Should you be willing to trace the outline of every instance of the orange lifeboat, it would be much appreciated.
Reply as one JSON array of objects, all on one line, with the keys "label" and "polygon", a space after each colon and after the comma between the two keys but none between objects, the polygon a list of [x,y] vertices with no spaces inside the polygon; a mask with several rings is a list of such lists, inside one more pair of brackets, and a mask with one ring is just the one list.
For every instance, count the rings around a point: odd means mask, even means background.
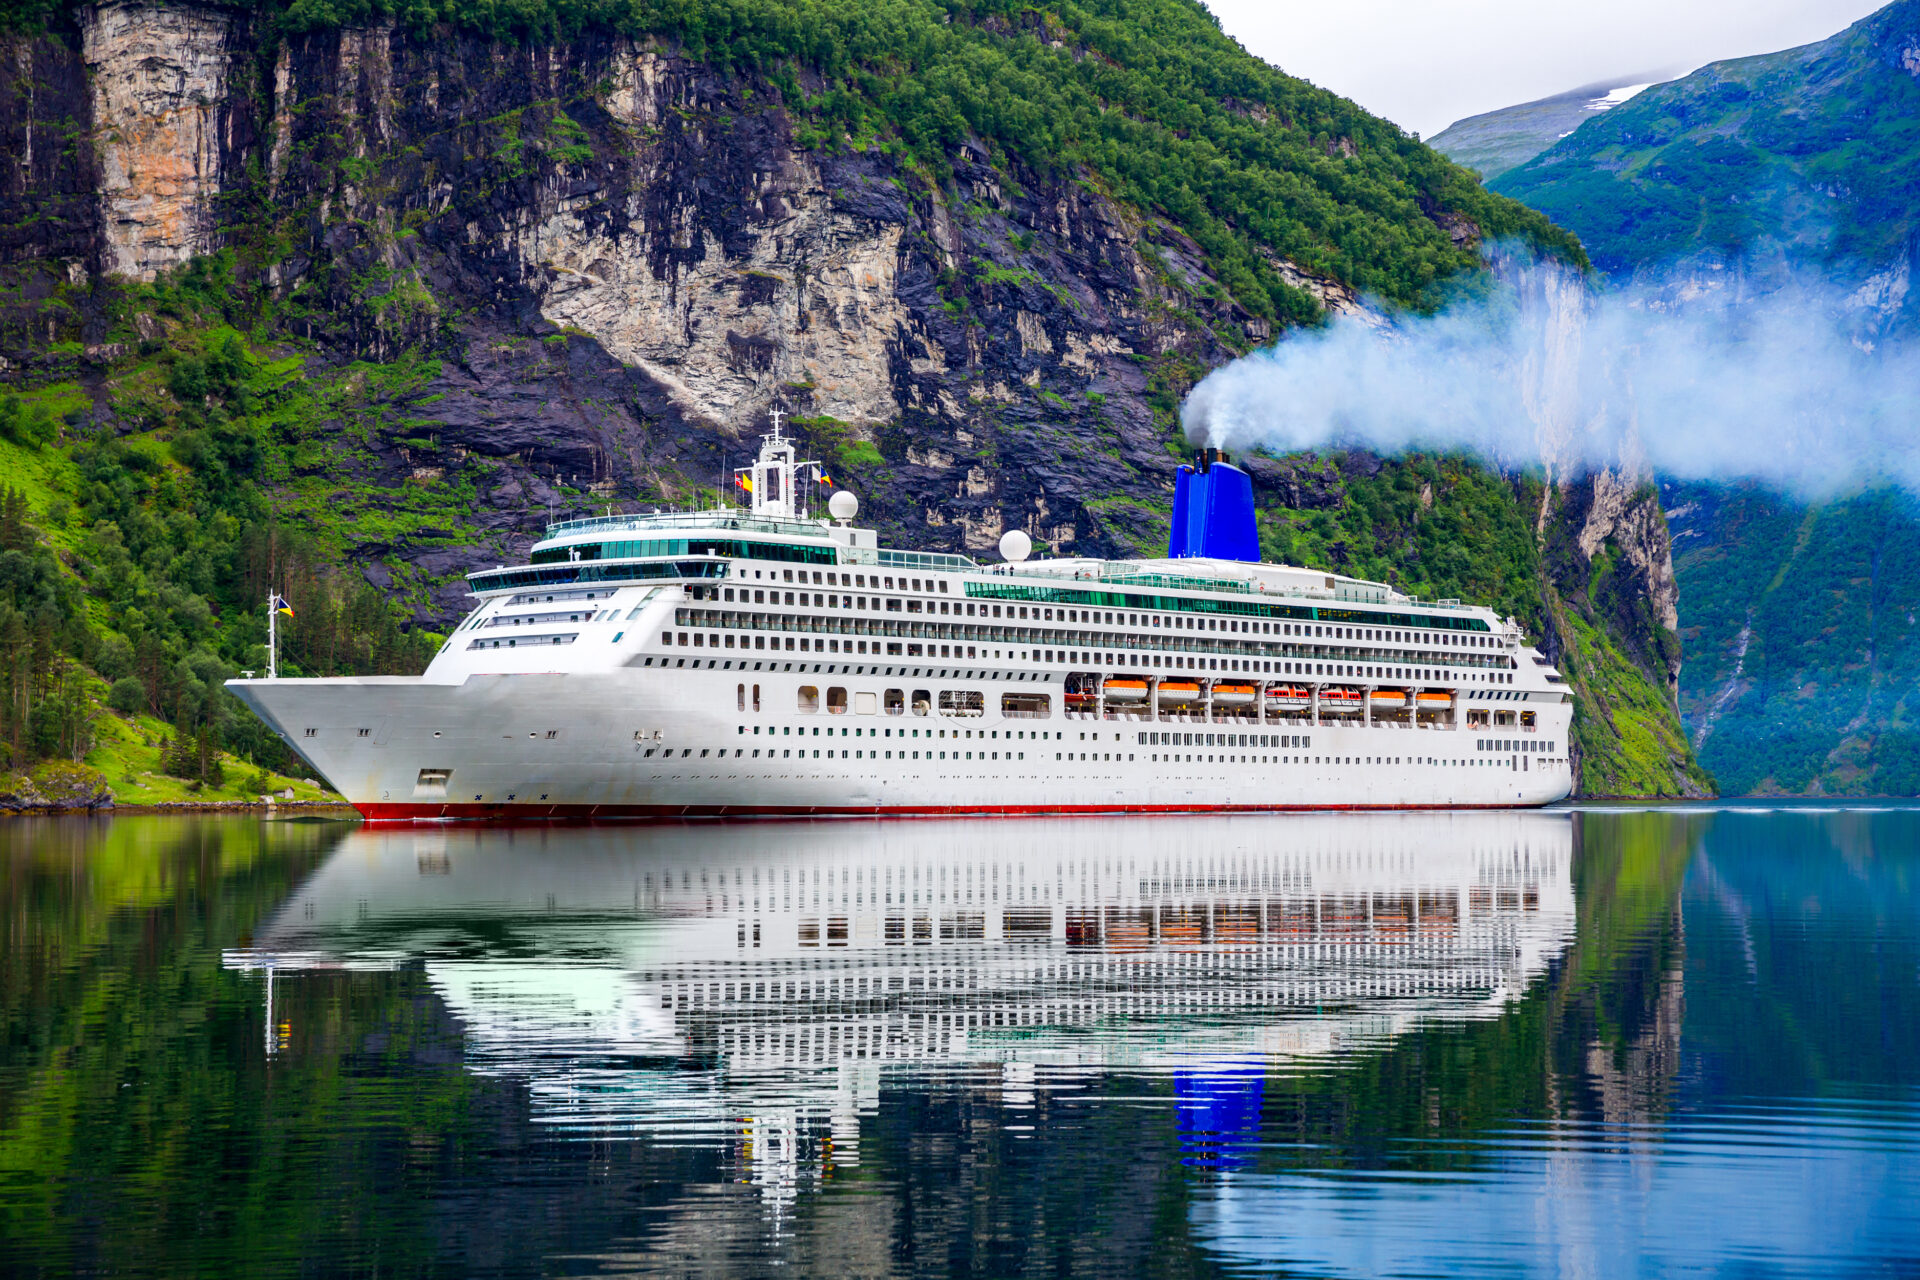
[{"label": "orange lifeboat", "polygon": [[1195,702],[1200,699],[1200,688],[1196,682],[1189,680],[1170,680],[1161,682],[1158,687],[1159,700],[1162,704]]},{"label": "orange lifeboat", "polygon": [[1250,705],[1255,701],[1256,689],[1252,684],[1242,683],[1216,683],[1213,688],[1212,699],[1215,705],[1224,706]]},{"label": "orange lifeboat", "polygon": [[1375,690],[1370,693],[1370,701],[1373,706],[1399,708],[1406,704],[1406,693],[1399,691]]},{"label": "orange lifeboat", "polygon": [[1130,702],[1140,702],[1145,700],[1147,695],[1147,682],[1140,679],[1119,678],[1106,680],[1104,687],[1105,695],[1109,703]]},{"label": "orange lifeboat", "polygon": [[1422,691],[1417,696],[1418,706],[1425,708],[1434,708],[1450,706],[1453,701],[1453,697],[1450,693],[1435,691]]}]

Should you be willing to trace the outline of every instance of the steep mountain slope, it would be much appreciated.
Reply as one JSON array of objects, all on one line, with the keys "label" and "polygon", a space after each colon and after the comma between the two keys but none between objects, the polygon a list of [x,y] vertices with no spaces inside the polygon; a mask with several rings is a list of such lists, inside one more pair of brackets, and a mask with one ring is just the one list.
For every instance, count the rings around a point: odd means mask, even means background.
[{"label": "steep mountain slope", "polygon": [[1638,75],[1604,81],[1558,94],[1458,120],[1426,141],[1429,145],[1456,162],[1476,171],[1489,182],[1547,150],[1593,117],[1620,105],[1661,77]]},{"label": "steep mountain slope", "polygon": [[1683,630],[1690,656],[1681,702],[1693,743],[1729,794],[1920,795],[1920,511],[1911,496],[1881,490],[1810,508],[1751,487],[1691,485],[1666,489],[1684,598]]},{"label": "steep mountain slope", "polygon": [[[1669,298],[1714,294],[1743,303],[1790,295],[1820,309],[1808,324],[1839,324],[1864,350],[1920,340],[1920,298],[1911,287],[1920,253],[1920,0],[1901,0],[1825,42],[1766,56],[1716,64],[1682,80],[1649,90],[1489,185],[1538,207],[1580,234],[1598,264],[1617,279]],[[1908,702],[1920,679],[1912,618],[1919,605],[1910,549],[1920,545],[1920,507],[1903,495],[1870,491],[1818,506],[1744,487],[1669,486],[1688,660],[1680,689],[1688,728],[1703,761],[1728,789],[1841,794],[1920,794]]]},{"label": "steep mountain slope", "polygon": [[[510,25],[451,6],[439,26],[400,25],[379,10],[110,5],[53,12],[44,30],[14,35],[0,74],[0,138],[26,163],[5,172],[0,347],[19,405],[8,471],[26,476],[47,579],[69,594],[48,606],[39,671],[70,657],[194,735],[214,727],[259,754],[276,749],[211,698],[218,668],[260,665],[260,592],[293,582],[292,670],[405,669],[463,608],[462,572],[521,554],[552,511],[704,500],[778,405],[891,541],[982,554],[1015,525],[1053,549],[1112,555],[1163,547],[1180,395],[1205,370],[1359,292],[1415,308],[1477,262],[1482,236],[1517,237],[1583,262],[1571,239],[1385,123],[1248,57],[1196,6],[1175,0],[1062,8],[742,0],[697,8],[530,6]],[[1701,787],[1669,704],[1671,622],[1579,602],[1614,525],[1654,528],[1660,544],[1619,590],[1659,596],[1671,589],[1657,502],[1597,503],[1595,481],[1536,487],[1418,458],[1365,464],[1366,482],[1420,495],[1400,519],[1297,548],[1332,567],[1372,564],[1433,595],[1496,595],[1558,648],[1589,653],[1620,710],[1596,700],[1581,742],[1597,788],[1672,791]],[[1261,466],[1272,518],[1309,522],[1340,511],[1349,487],[1315,480],[1334,460],[1295,458]],[[1471,546],[1432,553],[1468,499],[1507,511],[1526,551],[1480,565]],[[405,607],[410,630],[381,620],[382,599]]]}]

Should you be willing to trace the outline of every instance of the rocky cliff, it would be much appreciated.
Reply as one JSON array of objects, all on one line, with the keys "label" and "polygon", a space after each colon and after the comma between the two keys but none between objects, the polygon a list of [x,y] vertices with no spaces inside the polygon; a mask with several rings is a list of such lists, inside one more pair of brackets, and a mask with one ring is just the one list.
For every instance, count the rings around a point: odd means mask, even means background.
[{"label": "rocky cliff", "polygon": [[[433,626],[464,611],[462,571],[520,555],[551,512],[679,502],[713,491],[776,406],[790,410],[813,451],[892,542],[980,554],[1017,526],[1049,550],[1118,556],[1163,547],[1180,394],[1203,371],[1272,336],[1275,320],[1247,305],[1185,222],[1121,201],[1097,171],[1030,164],[1005,146],[972,138],[929,162],[885,138],[834,133],[796,104],[831,92],[825,81],[727,71],[664,38],[583,33],[562,44],[495,41],[450,28],[426,36],[384,25],[285,34],[248,10],[118,3],[76,10],[71,27],[11,38],[0,77],[0,151],[18,159],[0,175],[1,356],[18,386],[65,386],[71,436],[165,436],[201,409],[178,375],[229,329],[246,337],[254,380],[221,404],[258,426],[274,461],[262,466],[279,519],[303,524]],[[1603,481],[1568,481],[1538,500],[1532,611],[1566,649],[1576,633],[1545,601],[1570,599],[1604,645],[1672,685],[1672,582],[1657,501]],[[1473,249],[1481,228],[1437,186],[1396,213],[1439,254]],[[1258,466],[1266,504],[1307,514],[1339,499],[1340,485],[1315,484],[1316,460]],[[1354,306],[1356,282],[1266,248],[1265,266],[1312,307]],[[1685,742],[1638,785],[1668,791],[1687,788]],[[1589,593],[1604,546],[1632,563]],[[1355,146],[1334,138],[1316,154],[1349,164]],[[1289,125],[1255,105],[1235,109],[1278,132]]]}]

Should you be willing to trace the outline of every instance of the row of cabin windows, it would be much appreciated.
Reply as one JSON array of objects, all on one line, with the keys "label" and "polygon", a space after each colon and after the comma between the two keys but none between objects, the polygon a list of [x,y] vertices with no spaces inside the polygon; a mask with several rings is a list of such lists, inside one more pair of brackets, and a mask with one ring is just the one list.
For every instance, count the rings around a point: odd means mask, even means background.
[{"label": "row of cabin windows", "polygon": [[[864,748],[768,748],[732,748],[731,758],[761,759],[763,750],[767,759],[822,759],[826,759],[948,760],[1013,761],[1026,759],[1025,751],[1002,750],[883,750]],[[680,748],[677,759],[729,758],[729,749],[700,748],[696,757],[694,748]],[[663,760],[677,758],[674,748],[647,749],[640,758],[651,759],[657,756]]]},{"label": "row of cabin windows", "polygon": [[[1161,626],[1211,630],[1249,630],[1262,634],[1327,635],[1353,639],[1355,630],[1380,632],[1391,628],[1361,626],[1357,628],[1315,623],[1273,623],[1231,618],[1170,618],[1163,624],[1159,619],[1165,614],[1079,608],[1046,608],[1008,605],[1006,616],[1028,617],[1028,607],[1033,607],[1032,617],[1053,620],[1057,612],[1060,620],[1134,626]],[[774,579],[790,584],[817,585],[947,594],[951,584],[941,579],[800,569],[764,570],[735,566],[735,576]],[[1477,647],[1500,647],[1498,638],[1486,632],[1483,619],[1424,617],[1428,629],[1441,633],[1439,638],[1428,638],[1428,643]],[[1174,607],[1202,613],[1214,612],[1222,601],[1171,597]],[[1010,589],[1005,584],[973,584],[970,589],[1000,594]],[[1023,592],[1048,592],[1051,588],[1019,587],[1010,590]],[[1001,617],[1001,606],[995,605],[991,616]],[[715,588],[704,588],[710,599]],[[971,602],[966,613],[975,616]],[[979,616],[987,616],[984,603]],[[1227,607],[1244,607],[1237,601]],[[909,611],[920,611],[909,604]]]},{"label": "row of cabin windows", "polygon": [[[745,736],[817,737],[891,738],[1024,741],[1065,738],[1061,731],[1022,730],[886,728],[819,726],[758,726],[736,725],[736,735]],[[1080,738],[1084,740],[1088,735],[1081,733]]]},{"label": "row of cabin windows", "polygon": [[[948,593],[949,585],[945,580],[901,577],[897,579],[890,575],[822,571],[811,571],[811,584],[875,590]],[[808,580],[808,570],[785,570],[780,572],[782,582],[806,584]]]},{"label": "row of cabin windows", "polygon": [[[1226,641],[1204,646],[1141,634],[1116,635],[962,623],[930,626],[919,624],[683,607],[675,611],[675,626],[692,630],[663,632],[662,645],[768,649],[765,639],[756,636],[751,644],[730,634],[737,631],[770,631],[971,640],[992,644],[1067,644],[1092,647],[1099,654],[1172,649],[1285,659],[1349,657],[1374,662],[1425,663],[1459,667],[1508,669],[1518,664],[1506,655],[1435,652],[1421,650],[1337,649],[1333,646],[1267,642]],[[798,646],[799,651],[869,653],[866,641],[807,643],[803,638]],[[951,646],[925,656],[977,657],[976,649]],[[918,645],[903,652],[905,656],[922,656]],[[886,650],[890,655],[904,656],[897,643]],[[1308,674],[1288,665],[1280,673]],[[701,628],[720,630],[722,635],[707,636]],[[790,637],[784,647],[797,648]],[[1349,670],[1325,674],[1358,674]],[[876,643],[870,652],[882,652]]]},{"label": "row of cabin windows", "polygon": [[1275,749],[1310,749],[1312,734],[1245,734],[1143,731],[1135,736],[1140,745],[1163,746],[1230,746]]},{"label": "row of cabin windows", "polygon": [[[1344,626],[1315,623],[1269,622],[1156,613],[1075,609],[965,601],[861,596],[740,587],[694,586],[687,588],[691,599],[735,603],[770,604],[823,609],[921,613],[955,616],[1282,637],[1323,640],[1349,640],[1371,645],[1421,643],[1444,648],[1495,650],[1504,647],[1498,636],[1442,632],[1430,635],[1394,628]],[[1110,643],[1121,643],[1124,638],[1114,637]],[[859,579],[866,575],[839,575]]]},{"label": "row of cabin windows", "polygon": [[[1187,763],[1380,765],[1479,766],[1498,765],[1498,760],[1445,759],[1433,757],[1217,755],[1203,752],[1196,754],[1165,754],[1156,752],[1149,755],[1149,762]],[[969,750],[824,748],[824,759],[838,759],[974,761],[1025,761],[1026,752],[1010,750]],[[648,748],[642,759],[762,759],[763,750],[767,759],[822,759],[822,748],[734,748],[699,748],[680,748],[677,757],[674,748]],[[1055,752],[1055,762],[1119,763],[1136,761],[1134,752]]]},{"label": "row of cabin windows", "polygon": [[[828,715],[872,715],[882,712],[889,716],[913,715],[923,717],[930,715],[936,704],[932,690],[914,690],[910,700],[904,690],[896,688],[877,694],[866,690],[850,694],[845,687],[835,686],[827,688],[824,703]],[[1001,695],[1001,715],[1016,718],[1051,718],[1051,694],[1012,692]],[[985,694],[977,690],[940,690],[937,705],[942,717],[978,717],[985,714]],[[805,684],[797,690],[797,710],[804,714],[818,713],[823,706],[819,687]],[[749,708],[749,685],[737,684],[737,708],[744,712]],[[761,685],[751,685],[751,708],[755,713],[761,711]]]},{"label": "row of cabin windows", "polygon": [[[1253,677],[1269,675],[1425,682],[1457,679],[1460,673],[1436,667],[1390,666],[1274,661],[1232,657],[1190,659],[1143,654],[1131,659],[1111,651],[1035,649],[1004,654],[1009,660],[1047,663],[1119,665],[1174,669],[1190,677],[1197,671],[1230,673]],[[998,649],[982,655],[975,646],[886,641],[883,655],[882,641],[828,639],[784,636],[784,652],[913,659],[998,660],[1003,656]],[[661,644],[721,649],[723,636],[703,632],[662,632]],[[783,639],[780,635],[739,636],[738,650],[781,651]],[[1516,677],[1510,672],[1489,672],[1480,677],[1490,683],[1512,684]],[[735,649],[735,636],[724,632],[724,648]],[[1435,662],[1437,655],[1416,655]]]},{"label": "row of cabin windows", "polygon": [[[1278,756],[1216,755],[1202,752],[1197,754],[1152,754],[1149,762],[1207,763],[1339,765],[1474,767],[1499,767],[1503,762],[1494,758],[1473,759],[1459,758],[1352,756],[1329,757],[1317,756]],[[1540,764],[1566,764],[1564,760],[1540,759]],[[1527,772],[1527,761],[1521,760],[1517,771]]]}]

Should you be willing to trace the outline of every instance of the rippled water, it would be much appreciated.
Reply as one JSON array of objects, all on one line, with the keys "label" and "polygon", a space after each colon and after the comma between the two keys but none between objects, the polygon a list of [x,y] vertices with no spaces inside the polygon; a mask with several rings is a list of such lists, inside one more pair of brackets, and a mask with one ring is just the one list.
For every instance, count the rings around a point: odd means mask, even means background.
[{"label": "rippled water", "polygon": [[0,1272],[224,1274],[1441,1275],[1920,1274],[1920,811],[1740,808],[1547,813],[397,831],[330,822],[136,818],[0,824],[5,933],[0,1081]]}]

